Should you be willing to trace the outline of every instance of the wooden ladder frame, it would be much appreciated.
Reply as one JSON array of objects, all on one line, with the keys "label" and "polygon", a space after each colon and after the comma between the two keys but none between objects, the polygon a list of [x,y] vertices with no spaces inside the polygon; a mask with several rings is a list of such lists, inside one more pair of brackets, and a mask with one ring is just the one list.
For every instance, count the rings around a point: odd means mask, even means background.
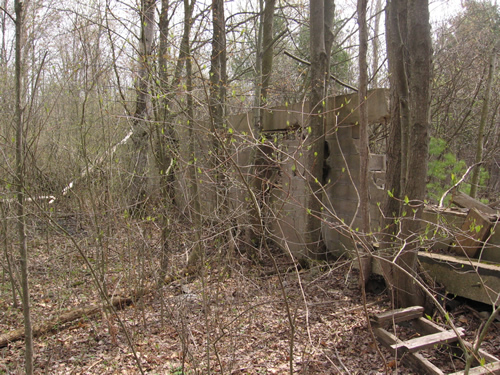
[{"label": "wooden ladder frame", "polygon": [[[419,353],[419,351],[428,348],[441,344],[449,344],[458,341],[458,335],[464,336],[464,328],[458,328],[456,332],[453,330],[446,330],[430,320],[423,317],[424,307],[417,306],[406,308],[393,310],[372,316],[371,322],[375,335],[382,344],[391,350],[394,356],[401,358],[407,364],[422,374],[437,375],[445,375],[445,373]],[[480,349],[478,353],[485,361],[485,365],[474,367],[469,370],[469,375],[496,374],[500,374],[500,360],[494,356]],[[413,339],[402,341],[385,328],[401,322],[410,322],[416,330],[421,336]],[[463,371],[451,374],[454,375],[464,375]],[[473,346],[467,343],[466,346],[470,348]]]}]

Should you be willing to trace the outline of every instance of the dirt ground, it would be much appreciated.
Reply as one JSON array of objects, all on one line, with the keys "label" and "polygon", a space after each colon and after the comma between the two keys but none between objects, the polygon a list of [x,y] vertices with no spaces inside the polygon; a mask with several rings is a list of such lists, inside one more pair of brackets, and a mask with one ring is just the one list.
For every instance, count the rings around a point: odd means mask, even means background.
[{"label": "dirt ground", "polygon": [[[274,258],[281,275],[276,273],[272,260],[264,255],[258,265],[236,251],[229,256],[207,244],[207,258],[202,275],[195,278],[181,278],[151,293],[118,312],[119,319],[105,308],[97,315],[54,328],[54,332],[36,338],[34,344],[36,374],[140,374],[137,359],[144,374],[286,374],[291,372],[299,374],[411,374],[416,372],[406,367],[383,347],[375,343],[368,327],[365,307],[370,315],[391,309],[389,299],[381,290],[381,284],[372,281],[364,306],[358,283],[357,273],[345,259],[330,263],[317,262],[306,270],[297,270],[287,256],[276,253]],[[87,266],[73,244],[63,235],[52,233],[50,238],[38,235],[29,238],[32,315],[34,322],[52,318],[68,310],[100,302],[95,284]],[[87,253],[92,265],[98,269],[99,248],[105,248],[106,273],[104,279],[109,295],[125,295],[156,278],[158,234],[154,227],[139,241],[120,231],[113,233],[104,244],[83,233],[79,234],[78,243]],[[0,290],[0,333],[22,326],[22,310],[13,307],[10,285],[4,272]],[[0,374],[23,374],[24,341],[16,341],[0,349]],[[465,327],[470,341],[484,318],[477,307],[459,304],[450,312],[455,325]],[[425,355],[448,373],[463,368],[463,361],[440,348]],[[186,261],[186,248],[180,235],[171,254],[171,268],[175,269]],[[485,347],[491,354],[500,355],[500,328],[497,323],[488,334]],[[433,316],[436,322],[441,323],[439,316]]]}]

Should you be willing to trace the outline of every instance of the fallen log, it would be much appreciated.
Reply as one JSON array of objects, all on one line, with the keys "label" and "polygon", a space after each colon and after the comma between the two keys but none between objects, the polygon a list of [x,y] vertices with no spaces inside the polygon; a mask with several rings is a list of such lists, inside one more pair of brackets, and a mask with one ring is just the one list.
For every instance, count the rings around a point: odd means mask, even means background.
[{"label": "fallen log", "polygon": [[[74,309],[64,313],[56,317],[43,322],[33,324],[33,337],[38,337],[47,333],[59,331],[64,324],[81,319],[85,317],[89,317],[95,315],[103,309],[102,304],[96,304],[91,306]],[[124,297],[115,297],[109,300],[112,306],[117,309],[122,309],[131,304],[141,297],[152,292],[154,287],[150,286],[149,287],[143,288],[134,293],[133,295]],[[0,348],[6,346],[12,342],[24,339],[24,327],[20,328],[0,335]]]}]

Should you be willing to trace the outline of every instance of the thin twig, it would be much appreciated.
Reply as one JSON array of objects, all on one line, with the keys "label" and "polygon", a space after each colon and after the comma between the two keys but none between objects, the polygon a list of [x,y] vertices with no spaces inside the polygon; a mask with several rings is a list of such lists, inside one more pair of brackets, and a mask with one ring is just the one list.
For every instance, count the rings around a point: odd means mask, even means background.
[{"label": "thin twig", "polygon": [[447,190],[444,193],[441,198],[439,202],[439,207],[442,208],[443,206],[443,202],[448,193],[457,187],[458,187],[459,184],[464,181],[464,180],[473,168],[484,163],[482,161],[469,166],[468,168],[461,178],[451,187]]}]

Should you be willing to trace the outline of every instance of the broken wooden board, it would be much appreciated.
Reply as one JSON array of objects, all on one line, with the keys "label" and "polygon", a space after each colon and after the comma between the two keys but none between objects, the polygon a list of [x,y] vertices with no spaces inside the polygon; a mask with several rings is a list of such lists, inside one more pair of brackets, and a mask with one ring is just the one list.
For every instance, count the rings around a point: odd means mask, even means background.
[{"label": "broken wooden board", "polygon": [[[404,359],[405,362],[419,373],[433,375],[445,375],[442,371],[419,353],[406,353]],[[385,346],[392,349],[391,346],[395,343],[400,343],[401,341],[394,335],[386,330],[382,328],[375,328],[374,331],[375,335],[380,342]],[[394,349],[392,354],[396,355],[396,351]]]},{"label": "broken wooden board", "polygon": [[[488,363],[482,366],[478,366],[474,368],[469,370],[468,374],[471,375],[477,375],[496,374],[500,374],[500,361],[497,361],[492,363]],[[448,375],[464,375],[464,371],[459,371]]]},{"label": "broken wooden board", "polygon": [[456,239],[456,244],[450,247],[450,250],[458,255],[466,255],[471,258],[475,257],[478,252],[487,238],[491,233],[492,224],[490,217],[480,212],[475,208],[471,208],[465,221],[462,226],[462,233],[457,234]]},{"label": "broken wooden board", "polygon": [[498,211],[487,205],[482,203],[466,194],[456,190],[452,194],[452,203],[460,207],[471,209],[475,208],[481,212],[491,215],[495,215]]},{"label": "broken wooden board", "polygon": [[414,307],[403,308],[387,311],[388,312],[377,314],[371,318],[372,324],[379,326],[383,326],[389,324],[393,324],[418,318],[423,315],[424,308],[420,306],[412,306]]},{"label": "broken wooden board", "polygon": [[397,343],[391,345],[391,348],[398,351],[401,355],[407,352],[413,353],[421,350],[433,347],[435,345],[446,344],[458,341],[457,333],[462,337],[466,331],[462,328],[458,328],[456,333],[452,330],[444,331],[415,338]]},{"label": "broken wooden board", "polygon": [[[418,351],[438,345],[458,340],[457,334],[461,336],[465,333],[463,328],[458,328],[456,332],[452,330],[447,330],[434,323],[423,318],[423,307],[415,306],[404,309],[393,310],[373,316],[371,320],[373,323],[375,335],[380,342],[387,347],[392,350],[393,354],[402,358],[406,365],[412,367],[418,374],[441,375],[446,374],[435,365],[418,352]],[[396,320],[400,322],[408,321],[414,327],[421,336],[407,341],[402,341],[383,327],[390,326]],[[478,352],[485,364],[470,369],[469,374],[483,375],[487,373],[500,374],[500,360],[484,351]],[[459,372],[453,375],[463,374],[463,372]],[[465,346],[470,348],[470,344]],[[419,314],[421,316],[414,317]]]},{"label": "broken wooden board", "polygon": [[500,291],[500,266],[498,265],[479,262],[462,257],[423,252],[419,252],[418,257],[421,264],[431,278],[446,288],[447,293],[456,295],[491,305],[496,302]]}]

